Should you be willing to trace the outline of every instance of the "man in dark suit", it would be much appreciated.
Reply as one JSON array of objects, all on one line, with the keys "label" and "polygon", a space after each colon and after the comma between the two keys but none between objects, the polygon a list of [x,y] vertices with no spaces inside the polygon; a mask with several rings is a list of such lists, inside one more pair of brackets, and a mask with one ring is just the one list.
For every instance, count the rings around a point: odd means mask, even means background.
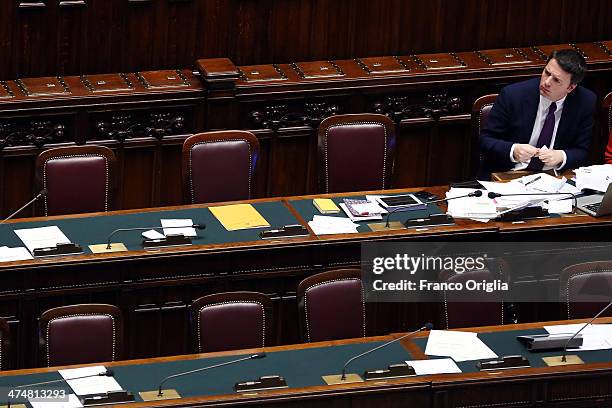
[{"label": "man in dark suit", "polygon": [[502,89],[493,106],[486,123],[480,134],[480,145],[483,158],[478,175],[479,179],[489,180],[491,172],[526,169],[536,171],[575,168],[585,163],[590,145],[596,99],[595,93],[578,85],[585,76],[587,69],[584,58],[573,49],[553,51],[540,77],[510,85]]}]

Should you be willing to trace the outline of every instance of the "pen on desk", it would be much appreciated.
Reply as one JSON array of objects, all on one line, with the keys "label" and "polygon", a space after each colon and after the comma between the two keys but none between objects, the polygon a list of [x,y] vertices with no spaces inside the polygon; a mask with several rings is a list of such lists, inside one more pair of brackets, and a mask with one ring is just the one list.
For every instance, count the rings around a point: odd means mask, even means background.
[{"label": "pen on desk", "polygon": [[524,186],[526,186],[535,182],[540,179],[541,179],[541,176],[538,176],[529,181],[524,184]]}]

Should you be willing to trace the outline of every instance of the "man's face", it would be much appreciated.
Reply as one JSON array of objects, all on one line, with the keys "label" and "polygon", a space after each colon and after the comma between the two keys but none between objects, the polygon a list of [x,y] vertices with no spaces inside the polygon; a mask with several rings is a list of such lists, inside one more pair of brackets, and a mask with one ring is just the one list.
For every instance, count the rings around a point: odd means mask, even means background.
[{"label": "man's face", "polygon": [[571,84],[571,74],[563,70],[559,65],[555,59],[551,59],[545,67],[542,73],[539,89],[541,95],[552,101],[558,101],[570,93],[576,88],[576,84]]}]

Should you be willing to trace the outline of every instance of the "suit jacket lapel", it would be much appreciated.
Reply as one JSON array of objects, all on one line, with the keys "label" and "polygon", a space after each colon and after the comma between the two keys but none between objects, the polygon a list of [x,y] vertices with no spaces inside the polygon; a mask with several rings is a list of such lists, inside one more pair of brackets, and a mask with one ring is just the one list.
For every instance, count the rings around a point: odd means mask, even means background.
[{"label": "suit jacket lapel", "polygon": [[530,92],[528,96],[523,100],[522,108],[523,122],[523,128],[521,132],[521,143],[529,143],[537,114],[538,104],[539,106],[539,82],[536,87],[534,92]]},{"label": "suit jacket lapel", "polygon": [[564,103],[560,121],[557,130],[554,146],[553,148],[558,149],[562,149],[565,145],[565,141],[567,137],[568,133],[568,128],[574,119],[577,112],[575,105],[576,101],[575,95],[572,91],[566,98]]}]

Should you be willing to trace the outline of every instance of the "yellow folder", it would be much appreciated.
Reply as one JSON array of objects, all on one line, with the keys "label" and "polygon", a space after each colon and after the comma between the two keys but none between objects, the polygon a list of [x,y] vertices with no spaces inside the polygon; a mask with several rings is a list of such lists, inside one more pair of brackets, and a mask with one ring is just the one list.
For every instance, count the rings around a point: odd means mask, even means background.
[{"label": "yellow folder", "polygon": [[228,231],[262,227],[269,227],[270,225],[256,209],[250,204],[238,204],[234,205],[229,205],[213,207],[208,208]]}]

